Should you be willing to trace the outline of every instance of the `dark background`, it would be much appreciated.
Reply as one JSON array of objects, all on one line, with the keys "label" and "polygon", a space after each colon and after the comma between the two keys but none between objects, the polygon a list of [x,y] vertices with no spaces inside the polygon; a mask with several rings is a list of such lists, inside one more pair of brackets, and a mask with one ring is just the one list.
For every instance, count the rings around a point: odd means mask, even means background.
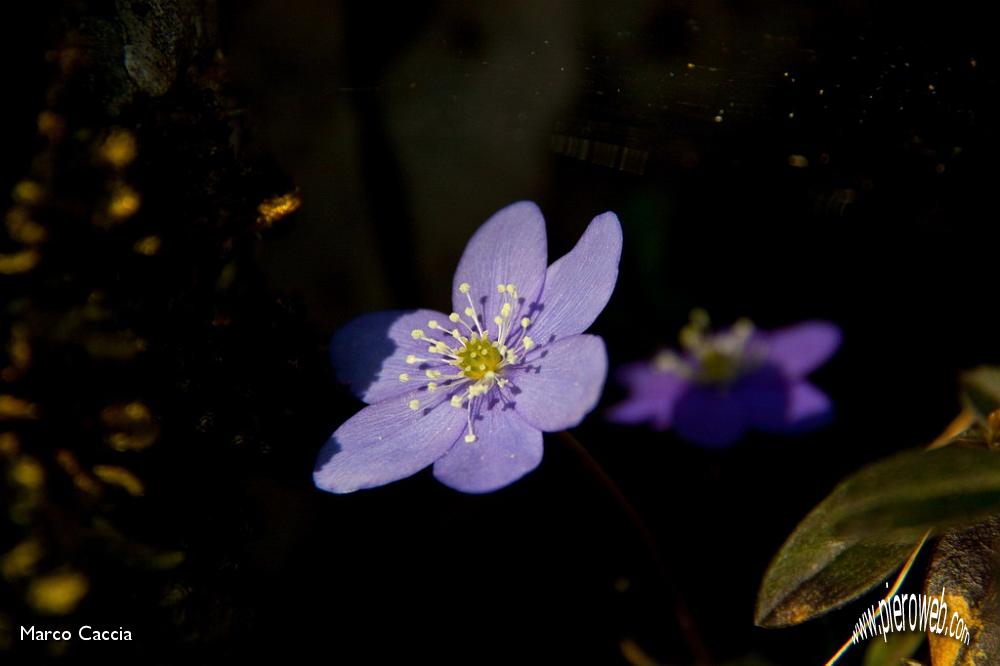
[{"label": "dark background", "polygon": [[[680,589],[709,648],[720,663],[756,654],[774,664],[821,663],[848,637],[858,614],[852,608],[786,631],[757,629],[751,622],[757,587],[769,560],[796,524],[845,474],[878,457],[930,441],[958,412],[956,373],[975,364],[1000,361],[995,327],[997,103],[995,31],[976,3],[947,3],[927,12],[911,4],[713,2],[411,3],[402,8],[374,2],[220,2],[217,41],[227,72],[226,84],[262,160],[301,189],[304,206],[289,222],[252,245],[255,289],[241,307],[265,315],[244,318],[217,353],[228,362],[193,369],[195,382],[218,383],[197,373],[246,373],[253,385],[293,395],[280,408],[299,429],[268,428],[265,444],[232,454],[226,443],[211,448],[196,496],[178,509],[203,518],[185,543],[193,570],[186,584],[226,600],[210,613],[195,605],[183,621],[202,632],[178,634],[108,572],[74,618],[106,617],[113,626],[135,624],[136,642],[116,652],[169,661],[180,654],[204,664],[241,656],[298,662],[308,655],[334,663],[622,663],[621,641],[629,638],[660,663],[691,663],[675,618],[672,588]],[[629,517],[578,456],[552,437],[540,469],[506,490],[480,497],[456,494],[424,474],[383,488],[338,498],[312,489],[310,467],[327,433],[362,406],[331,382],[322,346],[329,333],[355,315],[381,308],[447,307],[451,275],[469,235],[495,210],[517,199],[535,199],[547,217],[551,260],[569,249],[594,215],[613,209],[623,222],[625,243],[618,289],[593,331],[605,337],[613,364],[635,360],[673,343],[691,308],[704,306],[721,326],[745,315],[765,329],[815,317],[842,325],[845,345],[814,379],[837,403],[836,421],[821,431],[798,437],[750,436],[728,451],[705,451],[667,434],[603,424],[599,411],[622,396],[610,378],[601,407],[574,432],[644,516],[670,573],[664,583]],[[0,185],[21,179],[36,145],[29,136],[50,74],[43,54],[61,34],[55,5],[19,17],[24,42],[5,44],[8,118]],[[147,186],[167,192],[192,156],[146,141]],[[232,418],[267,419],[268,402],[250,403],[264,415],[253,415],[224,389],[202,398]],[[306,374],[290,374],[265,362],[293,343],[303,351]],[[267,313],[275,302],[293,304],[296,332],[287,336]],[[164,335],[177,349],[200,349],[204,341],[180,325]],[[142,97],[113,121],[125,126],[144,112]],[[148,473],[164,487],[187,483],[155,467]],[[171,516],[138,512],[148,531]],[[168,435],[184,440],[184,419],[164,425]],[[161,407],[171,414],[171,393],[162,391]]]}]

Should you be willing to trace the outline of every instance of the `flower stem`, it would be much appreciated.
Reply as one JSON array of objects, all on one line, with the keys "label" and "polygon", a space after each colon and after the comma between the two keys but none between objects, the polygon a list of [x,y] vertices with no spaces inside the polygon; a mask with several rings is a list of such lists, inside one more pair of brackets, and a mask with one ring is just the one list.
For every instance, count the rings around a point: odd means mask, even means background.
[{"label": "flower stem", "polygon": [[698,666],[712,666],[714,662],[680,590],[675,584],[662,557],[654,535],[641,516],[616,483],[576,437],[566,430],[555,434],[569,449],[573,451],[584,465],[601,483],[624,512],[644,542],[649,557],[662,583],[674,597],[674,612],[685,640]]}]

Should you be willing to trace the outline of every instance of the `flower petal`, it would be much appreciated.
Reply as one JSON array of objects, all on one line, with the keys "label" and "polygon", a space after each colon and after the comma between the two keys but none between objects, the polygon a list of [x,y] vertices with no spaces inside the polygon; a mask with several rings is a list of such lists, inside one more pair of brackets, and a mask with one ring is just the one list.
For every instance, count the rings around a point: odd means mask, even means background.
[{"label": "flower petal", "polygon": [[[400,375],[405,373],[419,379],[428,367],[439,365],[436,355],[427,353],[428,343],[412,339],[411,332],[415,329],[427,329],[428,320],[437,320],[445,326],[452,326],[445,315],[435,310],[397,310],[376,312],[357,317],[338,330],[332,338],[330,348],[331,360],[339,380],[347,384],[355,395],[370,405],[414,390],[414,385],[400,381]],[[434,363],[425,364],[406,364],[406,357],[411,354],[421,358],[435,357]]]},{"label": "flower petal", "polygon": [[622,229],[615,213],[608,212],[594,218],[574,248],[551,265],[546,272],[545,283],[540,301],[540,310],[532,316],[533,322],[527,333],[538,343],[542,344],[585,331],[605,307],[613,291],[617,278],[622,245]]},{"label": "flower petal", "polygon": [[[532,202],[523,201],[512,204],[502,209],[489,218],[469,240],[455,273],[452,296],[454,311],[461,314],[469,305],[470,295],[484,328],[490,326],[504,303],[504,298],[497,290],[497,284],[514,284],[523,302],[524,313],[538,299],[544,279],[547,261],[547,243],[544,219],[538,207]],[[459,288],[462,283],[468,283],[471,289],[469,294],[461,293]]]},{"label": "flower petal", "polygon": [[749,424],[749,417],[745,406],[733,392],[724,392],[713,386],[694,386],[679,399],[675,409],[674,424],[679,435],[690,442],[714,448],[723,448],[736,442],[742,435]]},{"label": "flower petal", "polygon": [[[378,486],[413,475],[445,454],[459,436],[466,422],[466,411],[450,407],[441,391],[431,395],[425,390],[418,390],[365,407],[338,428],[320,451],[314,471],[314,483],[318,488],[335,493],[349,493],[359,489]],[[421,402],[419,409],[410,409],[412,399]]]},{"label": "flower petal", "polygon": [[826,424],[831,418],[833,414],[833,404],[827,395],[810,383],[803,381],[794,384],[790,391],[789,401],[786,416],[787,423],[790,429],[797,431],[813,428]]},{"label": "flower petal", "polygon": [[765,364],[749,374],[741,378],[731,390],[734,396],[744,407],[750,425],[767,431],[778,432],[786,429],[791,382],[777,365]]},{"label": "flower petal", "polygon": [[517,413],[531,425],[543,431],[556,431],[577,425],[597,404],[607,374],[607,354],[602,338],[591,335],[574,335],[545,346],[531,354],[526,364],[511,376],[511,391]]},{"label": "flower petal", "polygon": [[543,450],[542,435],[539,430],[529,425],[511,409],[498,400],[487,408],[482,409],[474,425],[476,440],[468,444],[461,436],[446,454],[435,462],[433,471],[436,478],[449,487],[467,493],[482,493],[491,492],[512,483],[537,467],[542,458]]},{"label": "flower petal", "polygon": [[821,321],[808,321],[764,334],[764,340],[768,347],[767,361],[777,364],[790,377],[797,378],[804,377],[827,361],[840,346],[842,335],[840,329],[832,323]]},{"label": "flower petal", "polygon": [[657,430],[664,430],[669,428],[672,414],[672,404],[665,403],[647,395],[633,395],[609,408],[605,415],[608,420],[614,423],[632,425],[636,424],[647,423]]},{"label": "flower petal", "polygon": [[670,427],[676,402],[688,387],[688,381],[674,373],[658,371],[648,362],[632,364],[621,369],[619,379],[629,387],[629,397],[610,409],[606,416],[612,422],[630,424],[649,422],[655,429],[664,430]]}]

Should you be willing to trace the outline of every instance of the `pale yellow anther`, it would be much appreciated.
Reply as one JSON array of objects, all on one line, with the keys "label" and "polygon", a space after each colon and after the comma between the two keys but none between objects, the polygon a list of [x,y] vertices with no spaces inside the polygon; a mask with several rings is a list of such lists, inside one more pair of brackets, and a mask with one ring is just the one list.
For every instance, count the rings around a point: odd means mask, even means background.
[{"label": "pale yellow anther", "polygon": [[484,378],[487,380],[491,380],[495,379],[496,376],[494,371],[490,370],[485,372]]},{"label": "pale yellow anther", "polygon": [[427,388],[429,392],[433,392],[437,390],[438,386],[435,382],[431,382],[427,384]]},{"label": "pale yellow anther", "polygon": [[471,288],[471,286],[467,283],[462,282],[459,286],[459,291],[464,294],[468,294]]},{"label": "pale yellow anther", "polygon": [[425,334],[422,329],[413,329],[411,332],[411,337],[414,339],[419,339],[423,338]]},{"label": "pale yellow anther", "polygon": [[420,404],[419,400],[414,399],[409,402],[408,405],[411,410],[415,411],[419,408]]},{"label": "pale yellow anther", "polygon": [[509,317],[511,313],[511,303],[504,303],[501,309],[501,316],[505,318]]},{"label": "pale yellow anther", "polygon": [[474,434],[470,433],[466,435],[465,434],[464,441],[467,443],[473,443],[476,441],[476,437]]},{"label": "pale yellow anther", "polygon": [[406,363],[411,365],[416,363],[418,359],[415,355],[411,354],[406,357]]},{"label": "pale yellow anther", "polygon": [[454,329],[449,333],[453,336],[452,337],[461,342],[462,341],[464,336],[462,336],[460,331],[458,329]]},{"label": "pale yellow anther", "polygon": [[408,382],[410,378],[408,374],[406,373],[401,373],[399,376],[399,381],[402,382]]},{"label": "pale yellow anther", "polygon": [[710,328],[711,322],[708,312],[702,308],[694,308],[690,313],[689,318],[692,325],[699,329],[704,330]]},{"label": "pale yellow anther", "polygon": [[429,320],[427,326],[428,324],[428,328],[432,329],[437,329],[439,326],[438,322],[435,320]]},{"label": "pale yellow anther", "polygon": [[679,337],[681,346],[686,349],[692,349],[700,346],[703,336],[700,330],[689,325],[682,328]]},{"label": "pale yellow anther", "polygon": [[522,343],[525,349],[526,350],[530,350],[535,344],[533,340],[528,336],[524,336],[522,339]]},{"label": "pale yellow anther", "polygon": [[455,395],[451,397],[450,402],[451,406],[457,408],[461,408],[463,403],[463,396],[459,395]]},{"label": "pale yellow anther", "polygon": [[514,284],[508,284],[507,283],[506,288],[507,293],[513,296],[517,295],[516,294],[516,288]]},{"label": "pale yellow anther", "polygon": [[498,293],[502,294],[506,291],[506,286],[503,284],[499,284],[498,283],[497,288]]},{"label": "pale yellow anther", "polygon": [[428,369],[425,373],[429,379],[438,379],[441,377],[442,373],[438,370]]},{"label": "pale yellow anther", "polygon": [[498,316],[494,317],[494,323],[498,325],[498,326],[502,324],[503,320],[501,316]]},{"label": "pale yellow anther", "polygon": [[449,320],[454,323],[458,323],[461,319],[459,314],[455,312],[452,312],[449,316]]},{"label": "pale yellow anther", "polygon": [[530,325],[531,321],[528,317],[524,317],[520,320],[520,324],[522,328],[526,328]]},{"label": "pale yellow anther", "polygon": [[464,311],[465,315],[471,317],[475,318],[475,312],[472,307],[466,307]]},{"label": "pale yellow anther", "polygon": [[484,364],[479,364],[478,366],[478,370],[481,371],[481,372],[486,370],[486,365]]}]

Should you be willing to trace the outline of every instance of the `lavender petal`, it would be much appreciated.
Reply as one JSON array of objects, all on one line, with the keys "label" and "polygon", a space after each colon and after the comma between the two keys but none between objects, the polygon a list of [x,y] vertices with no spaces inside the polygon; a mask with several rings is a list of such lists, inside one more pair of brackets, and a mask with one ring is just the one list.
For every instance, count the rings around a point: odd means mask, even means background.
[{"label": "lavender petal", "polygon": [[787,413],[791,388],[790,381],[777,365],[768,364],[741,378],[731,390],[733,398],[741,403],[751,426],[767,431],[778,432],[784,430],[787,424]]},{"label": "lavender petal", "polygon": [[597,404],[607,374],[607,354],[602,338],[591,335],[573,335],[537,350],[528,356],[524,366],[511,375],[511,392],[516,411],[526,421],[541,431],[557,431],[577,425]]},{"label": "lavender petal", "polygon": [[[375,487],[410,476],[431,464],[447,452],[459,437],[466,421],[465,411],[450,407],[442,392],[430,394],[425,390],[417,390],[364,408],[339,427],[320,451],[314,471],[314,483],[318,488],[335,493],[348,493],[364,488]],[[411,408],[412,400],[421,402],[417,410]]]},{"label": "lavender petal", "polygon": [[[428,367],[440,365],[439,356],[427,353],[428,343],[413,339],[411,332],[415,329],[421,329],[433,335],[434,331],[428,330],[428,320],[440,321],[443,326],[452,326],[445,314],[431,310],[397,310],[375,312],[357,317],[338,330],[331,339],[330,354],[338,379],[348,385],[353,393],[368,404],[373,404],[414,390],[414,384],[399,381],[401,373],[420,378]],[[427,364],[406,364],[406,357],[411,354],[421,358],[435,359]]]},{"label": "lavender petal", "polygon": [[540,431],[524,422],[516,413],[498,400],[487,408],[482,409],[474,423],[476,440],[468,444],[461,436],[448,452],[434,463],[433,472],[435,477],[447,486],[465,493],[485,493],[497,490],[512,483],[537,467],[543,456],[542,435]]},{"label": "lavender petal", "polygon": [[749,416],[743,403],[731,392],[725,392],[713,386],[693,386],[679,399],[675,409],[674,424],[679,436],[691,442],[713,448],[722,448],[733,444],[742,436],[749,424]]},{"label": "lavender petal", "polygon": [[804,377],[827,361],[834,353],[840,345],[842,336],[840,329],[832,323],[821,321],[808,321],[764,334],[764,341],[768,349],[767,361],[779,365],[788,377],[797,378]]},{"label": "lavender petal", "polygon": [[[452,299],[455,312],[462,314],[469,305],[469,296],[471,296],[476,312],[486,320],[482,322],[484,329],[490,325],[504,303],[504,296],[496,291],[499,284],[514,284],[524,304],[519,315],[527,312],[528,306],[538,298],[544,281],[547,259],[547,243],[544,219],[535,203],[523,201],[507,206],[490,217],[475,233],[469,241],[455,272]],[[461,283],[468,283],[471,288],[468,295],[460,292]]]},{"label": "lavender petal", "polygon": [[815,386],[805,381],[794,383],[789,392],[789,401],[786,416],[786,422],[789,429],[799,431],[816,427],[826,424],[831,418],[833,414],[833,404],[827,395]]},{"label": "lavender petal", "polygon": [[615,213],[607,212],[593,219],[574,248],[550,266],[546,273],[539,311],[532,316],[533,322],[527,333],[540,344],[583,332],[590,326],[606,305],[616,284],[622,245],[622,229]]},{"label": "lavender petal", "polygon": [[688,388],[689,382],[675,373],[658,371],[649,363],[636,363],[622,368],[618,376],[629,388],[628,398],[610,409],[605,416],[612,422],[630,424],[647,422],[656,430],[666,430],[672,423],[675,405],[678,400]]}]

